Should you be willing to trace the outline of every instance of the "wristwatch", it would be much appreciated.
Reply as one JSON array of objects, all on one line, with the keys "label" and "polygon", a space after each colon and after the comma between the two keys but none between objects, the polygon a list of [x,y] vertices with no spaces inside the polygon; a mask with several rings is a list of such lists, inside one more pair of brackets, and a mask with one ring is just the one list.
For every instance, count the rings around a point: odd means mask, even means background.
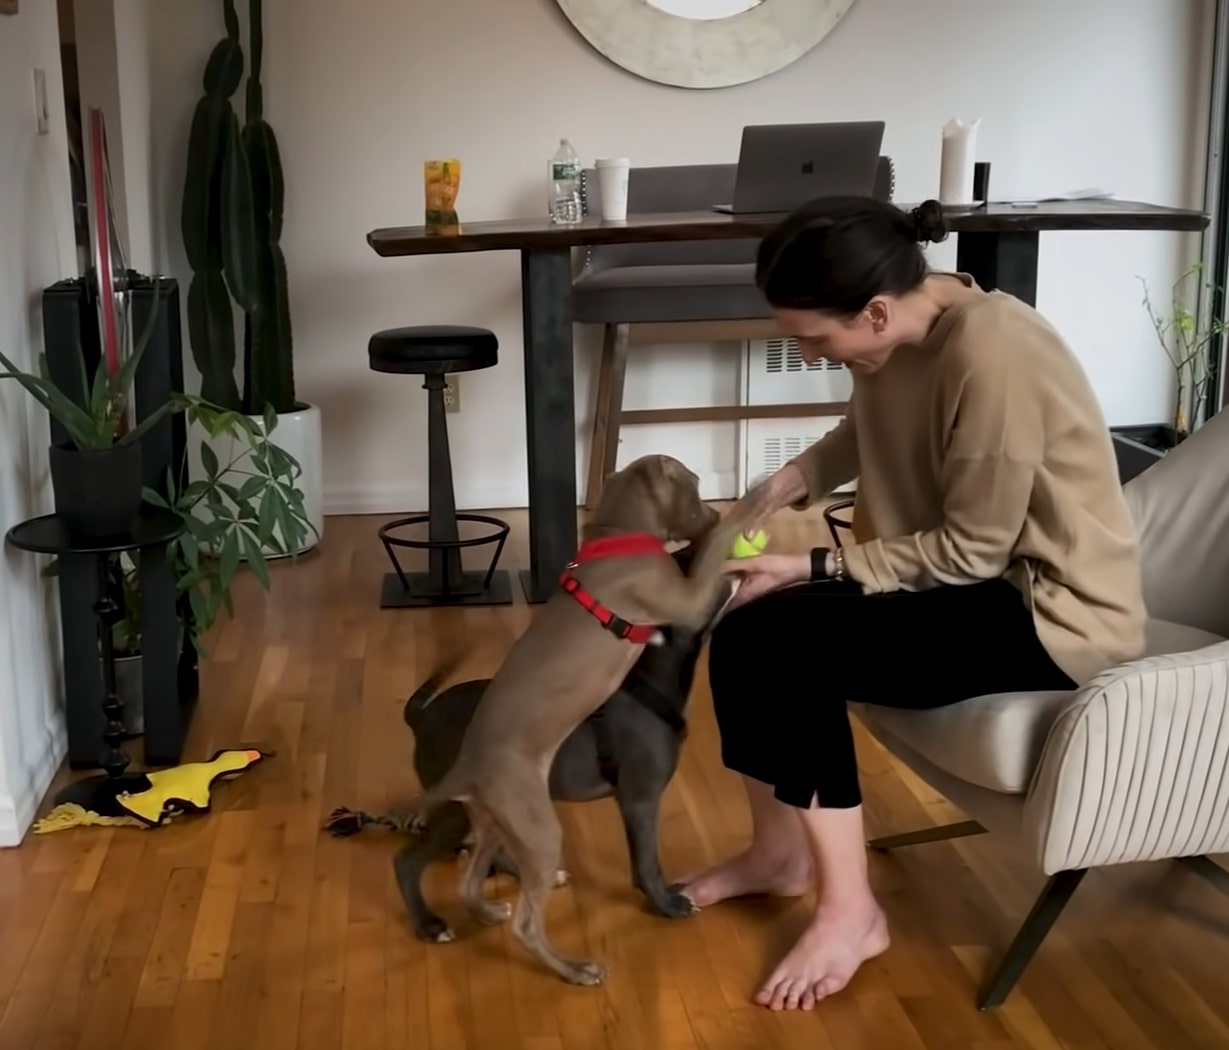
[{"label": "wristwatch", "polygon": [[[826,547],[817,547],[812,549],[810,553],[811,565],[810,578],[812,582],[830,579],[844,580],[846,576],[843,551],[839,548],[834,551]],[[828,561],[830,555],[833,565],[833,572],[828,572]]]}]

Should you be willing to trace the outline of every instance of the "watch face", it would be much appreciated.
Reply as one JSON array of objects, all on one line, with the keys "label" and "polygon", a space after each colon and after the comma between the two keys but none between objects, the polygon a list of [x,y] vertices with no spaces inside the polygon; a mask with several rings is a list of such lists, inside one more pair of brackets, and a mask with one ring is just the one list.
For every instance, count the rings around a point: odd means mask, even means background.
[{"label": "watch face", "polygon": [[[97,300],[102,358],[100,365],[114,376],[131,351],[128,319],[127,268],[116,225],[103,111],[92,107],[89,111],[87,137],[90,235],[93,253],[93,267],[97,283]],[[130,422],[131,402],[128,398],[120,430]]]}]

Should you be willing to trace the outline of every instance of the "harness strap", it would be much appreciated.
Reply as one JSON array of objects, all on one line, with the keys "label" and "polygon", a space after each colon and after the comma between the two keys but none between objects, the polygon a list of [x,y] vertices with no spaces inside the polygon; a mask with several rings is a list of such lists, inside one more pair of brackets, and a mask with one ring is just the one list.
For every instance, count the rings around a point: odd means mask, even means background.
[{"label": "harness strap", "polygon": [[572,574],[573,570],[582,563],[609,558],[666,554],[662,539],[647,533],[629,533],[593,539],[585,542],[560,577],[560,586],[605,628],[619,638],[634,644],[648,644],[656,636],[658,629],[656,624],[633,624],[618,616],[599,602]]}]

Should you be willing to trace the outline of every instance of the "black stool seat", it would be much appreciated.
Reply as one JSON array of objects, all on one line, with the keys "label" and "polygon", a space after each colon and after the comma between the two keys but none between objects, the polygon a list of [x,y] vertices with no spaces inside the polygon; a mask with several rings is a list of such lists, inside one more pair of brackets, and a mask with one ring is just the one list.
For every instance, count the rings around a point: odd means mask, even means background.
[{"label": "black stool seat", "polygon": [[402,374],[444,374],[483,369],[496,366],[498,358],[498,342],[494,332],[480,327],[441,325],[423,325],[387,329],[374,333],[369,340],[369,361],[371,369],[380,372]]}]

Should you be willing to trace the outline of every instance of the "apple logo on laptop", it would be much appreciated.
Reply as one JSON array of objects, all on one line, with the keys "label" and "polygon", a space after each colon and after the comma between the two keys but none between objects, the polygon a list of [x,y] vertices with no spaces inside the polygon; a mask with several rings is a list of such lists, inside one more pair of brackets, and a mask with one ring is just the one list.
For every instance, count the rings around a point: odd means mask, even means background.
[{"label": "apple logo on laptop", "polygon": [[815,167],[814,162],[810,161],[802,163],[801,170],[801,174],[808,175],[814,174]]}]

